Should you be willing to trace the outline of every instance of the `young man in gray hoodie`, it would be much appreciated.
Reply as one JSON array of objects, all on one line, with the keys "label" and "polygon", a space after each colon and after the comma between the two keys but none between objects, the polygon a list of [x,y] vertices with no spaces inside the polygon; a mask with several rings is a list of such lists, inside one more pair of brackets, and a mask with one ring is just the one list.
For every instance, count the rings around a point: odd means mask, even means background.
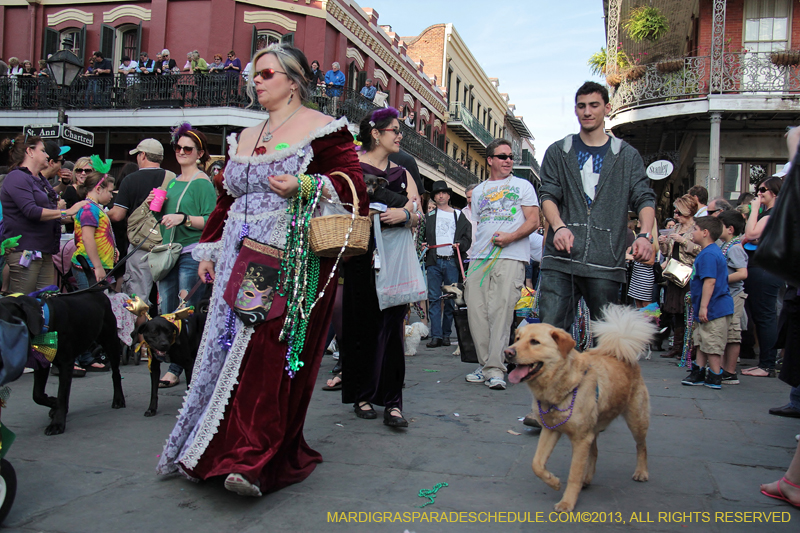
[{"label": "young man in gray hoodie", "polygon": [[[604,132],[604,118],[611,110],[607,88],[594,82],[586,82],[576,93],[575,112],[580,124],[580,131],[552,144],[547,150],[542,163],[540,197],[543,212],[549,225],[541,267],[540,316],[542,321],[569,331],[579,299],[584,297],[593,319],[600,319],[602,306],[617,301],[620,288],[626,277],[625,253],[628,211],[638,212],[642,228],[653,228],[655,195],[650,187],[641,156],[631,145]],[[653,254],[651,233],[640,233],[632,245],[632,255],[637,262],[649,263]]]}]

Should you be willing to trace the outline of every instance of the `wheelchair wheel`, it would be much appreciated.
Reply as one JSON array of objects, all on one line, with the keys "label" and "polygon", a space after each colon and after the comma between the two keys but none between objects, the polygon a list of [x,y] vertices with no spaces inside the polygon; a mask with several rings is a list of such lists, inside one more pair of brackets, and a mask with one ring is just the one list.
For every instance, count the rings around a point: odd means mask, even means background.
[{"label": "wheelchair wheel", "polygon": [[10,463],[3,458],[0,462],[0,525],[7,516],[13,504],[15,498],[17,486],[16,474],[14,469]]}]

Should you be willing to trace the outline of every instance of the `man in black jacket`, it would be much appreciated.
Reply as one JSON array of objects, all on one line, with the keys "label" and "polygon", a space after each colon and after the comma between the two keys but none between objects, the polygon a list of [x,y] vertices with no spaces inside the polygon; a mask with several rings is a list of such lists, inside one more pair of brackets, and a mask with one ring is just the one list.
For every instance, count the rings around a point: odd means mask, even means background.
[{"label": "man in black jacket", "polygon": [[[453,317],[453,300],[445,300],[443,318],[441,306],[442,286],[458,282],[459,278],[457,245],[463,258],[471,245],[471,223],[460,211],[449,206],[451,191],[444,180],[434,182],[430,193],[437,207],[427,214],[425,239],[429,248],[426,257],[428,289],[429,314],[431,329],[431,339],[426,347],[450,346],[450,336]],[[436,247],[438,243],[452,245]]]}]

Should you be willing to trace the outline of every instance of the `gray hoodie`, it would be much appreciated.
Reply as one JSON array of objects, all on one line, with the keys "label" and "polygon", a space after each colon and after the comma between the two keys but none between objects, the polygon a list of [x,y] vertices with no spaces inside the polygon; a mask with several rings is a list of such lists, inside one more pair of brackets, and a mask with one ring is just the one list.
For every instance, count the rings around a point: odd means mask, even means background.
[{"label": "gray hoodie", "polygon": [[542,162],[540,197],[541,203],[550,200],[558,206],[561,218],[574,235],[574,244],[571,254],[556,250],[553,243],[553,231],[548,232],[541,269],[558,271],[578,276],[607,279],[624,282],[626,277],[625,256],[628,210],[638,213],[645,207],[655,207],[655,193],[650,187],[641,156],[636,149],[620,139],[612,137],[610,146],[604,158],[599,180],[591,207],[586,202],[572,134],[548,147]]}]

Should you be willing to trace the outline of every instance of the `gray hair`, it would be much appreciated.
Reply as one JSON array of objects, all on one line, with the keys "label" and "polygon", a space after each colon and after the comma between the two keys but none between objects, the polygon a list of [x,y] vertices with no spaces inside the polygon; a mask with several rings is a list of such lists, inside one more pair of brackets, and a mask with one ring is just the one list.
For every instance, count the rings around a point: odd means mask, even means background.
[{"label": "gray hair", "polygon": [[340,66],[339,62],[333,62],[332,65],[332,69],[333,67],[340,68]]},{"label": "gray hair", "polygon": [[161,53],[162,57],[164,55],[170,55],[170,51],[166,48],[162,50]]},{"label": "gray hair", "polygon": [[476,185],[478,184],[474,183],[469,185],[465,188],[465,194],[468,193],[473,190],[478,186]]},{"label": "gray hair", "polygon": [[712,199],[710,203],[714,203],[718,211],[725,211],[733,209],[733,207],[728,200],[722,197],[719,197]]}]

